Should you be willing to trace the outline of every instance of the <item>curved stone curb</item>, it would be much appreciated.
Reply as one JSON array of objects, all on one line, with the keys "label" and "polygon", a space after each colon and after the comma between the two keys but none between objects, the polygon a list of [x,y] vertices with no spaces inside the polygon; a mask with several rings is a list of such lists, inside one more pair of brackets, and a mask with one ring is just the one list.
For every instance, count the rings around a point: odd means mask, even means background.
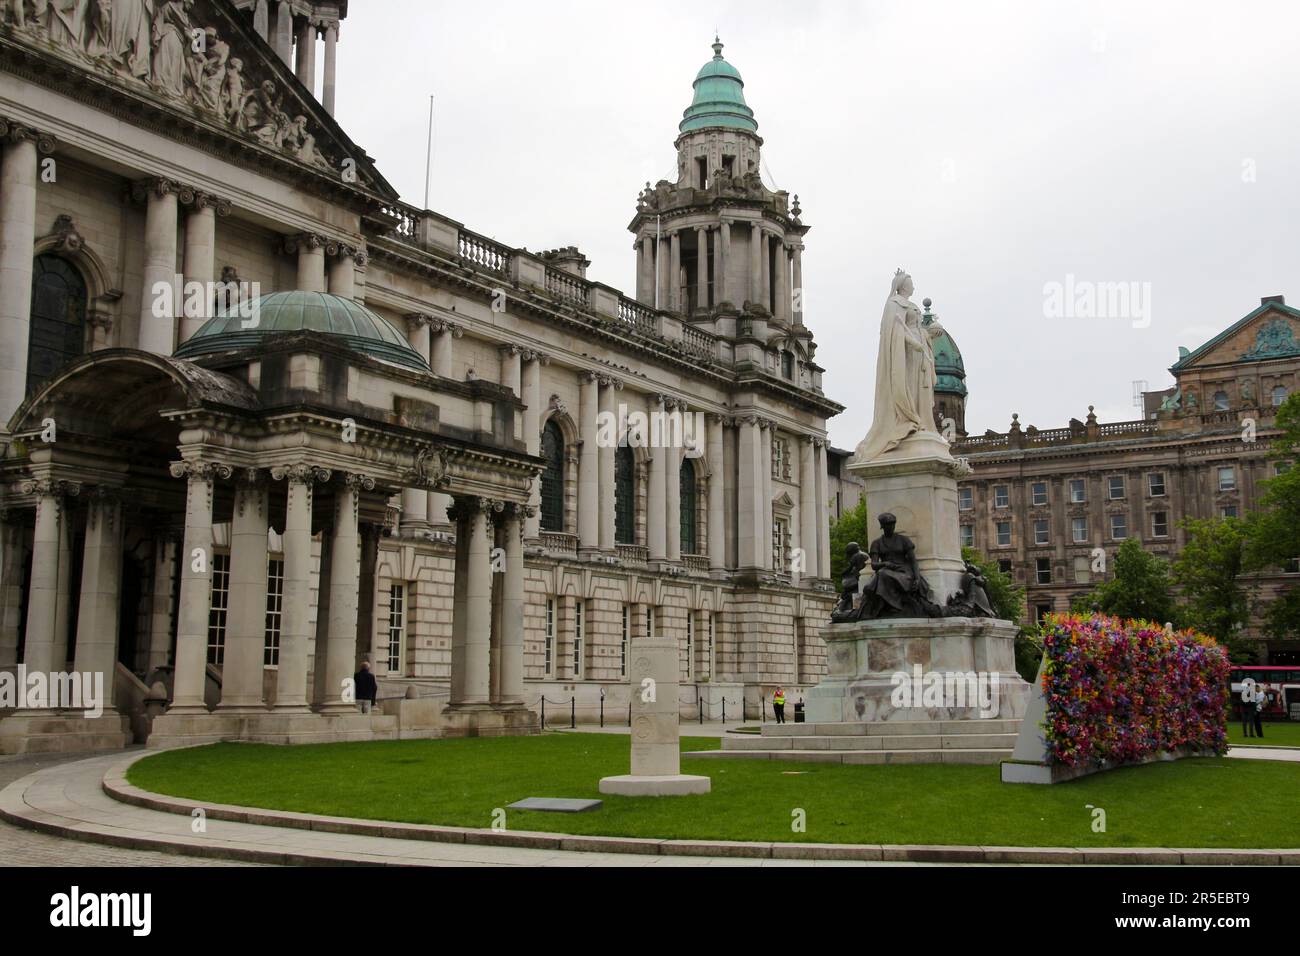
[{"label": "curved stone curb", "polygon": [[[127,782],[126,771],[134,762],[151,754],[139,753],[111,767],[101,780],[104,791],[115,800],[151,810],[189,816],[199,808],[211,819],[333,833],[442,842],[565,851],[683,856],[730,857],[813,861],[824,860],[879,862],[990,864],[1233,865],[1300,865],[1300,849],[1213,849],[1028,847],[751,842],[688,840],[559,834],[530,831],[509,831],[377,821],[208,803],[147,792]],[[336,863],[333,857],[312,862]]]}]

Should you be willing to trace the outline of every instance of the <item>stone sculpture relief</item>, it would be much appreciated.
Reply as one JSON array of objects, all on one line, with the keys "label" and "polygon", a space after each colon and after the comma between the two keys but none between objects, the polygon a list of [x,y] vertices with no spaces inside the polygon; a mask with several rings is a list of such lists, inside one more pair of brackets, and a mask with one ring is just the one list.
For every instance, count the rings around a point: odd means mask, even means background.
[{"label": "stone sculpture relief", "polygon": [[0,0],[0,23],[18,35],[99,72],[141,84],[158,96],[189,105],[233,130],[293,156],[301,162],[323,169],[335,168],[317,146],[305,115],[292,115],[283,108],[283,94],[272,79],[257,81],[245,74],[245,65],[213,26],[206,26],[195,21],[195,0]]}]

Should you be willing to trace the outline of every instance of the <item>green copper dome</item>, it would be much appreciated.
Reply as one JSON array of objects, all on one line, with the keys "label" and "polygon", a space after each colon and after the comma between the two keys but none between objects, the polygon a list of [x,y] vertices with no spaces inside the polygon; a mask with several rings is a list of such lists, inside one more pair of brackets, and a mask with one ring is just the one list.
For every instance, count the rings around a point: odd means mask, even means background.
[{"label": "green copper dome", "polygon": [[251,316],[237,307],[227,308],[208,321],[175,351],[177,357],[188,358],[242,348],[255,347],[264,336],[288,332],[314,331],[340,337],[351,349],[381,360],[423,372],[431,371],[426,360],[408,344],[404,337],[379,315],[351,299],[317,292],[291,291],[266,294],[256,302],[257,307]]},{"label": "green copper dome", "polygon": [[751,109],[746,105],[743,93],[743,81],[738,71],[722,57],[723,44],[715,37],[713,58],[700,69],[693,83],[695,92],[692,104],[684,113],[678,130],[682,133],[709,128],[722,127],[756,132],[758,128]]},{"label": "green copper dome", "polygon": [[[962,396],[967,396],[967,389],[964,383],[965,374],[964,363],[960,351],[946,329],[931,341],[934,354],[937,378],[935,392],[955,394]],[[924,320],[925,325],[930,325],[933,319],[928,308],[929,303],[927,299],[925,303],[927,308]]]}]

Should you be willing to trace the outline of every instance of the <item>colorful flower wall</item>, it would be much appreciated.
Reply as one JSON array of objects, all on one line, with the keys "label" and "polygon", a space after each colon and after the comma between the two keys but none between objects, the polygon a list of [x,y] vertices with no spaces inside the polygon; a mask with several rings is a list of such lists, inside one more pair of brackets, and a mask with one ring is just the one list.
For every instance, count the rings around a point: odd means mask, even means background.
[{"label": "colorful flower wall", "polygon": [[1042,673],[1042,688],[1046,705],[1045,731],[1049,762],[1072,767],[1138,761],[1162,751],[1186,746],[1226,753],[1226,708],[1230,692],[1228,654],[1210,638],[1193,631],[1167,632],[1159,624],[1094,615],[1052,615],[1044,620],[1045,662]]}]

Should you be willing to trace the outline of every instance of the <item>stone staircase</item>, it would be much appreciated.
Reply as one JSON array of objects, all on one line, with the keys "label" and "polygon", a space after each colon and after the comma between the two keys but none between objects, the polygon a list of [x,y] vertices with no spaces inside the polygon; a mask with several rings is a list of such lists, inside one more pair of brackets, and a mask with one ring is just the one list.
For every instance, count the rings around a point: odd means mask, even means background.
[{"label": "stone staircase", "polygon": [[994,765],[1011,758],[1020,724],[1020,719],[973,719],[963,720],[849,722],[817,724],[764,724],[761,734],[729,733],[722,740],[722,750],[690,752],[684,756],[718,759],[766,759],[803,762],[859,764],[949,763]]}]

